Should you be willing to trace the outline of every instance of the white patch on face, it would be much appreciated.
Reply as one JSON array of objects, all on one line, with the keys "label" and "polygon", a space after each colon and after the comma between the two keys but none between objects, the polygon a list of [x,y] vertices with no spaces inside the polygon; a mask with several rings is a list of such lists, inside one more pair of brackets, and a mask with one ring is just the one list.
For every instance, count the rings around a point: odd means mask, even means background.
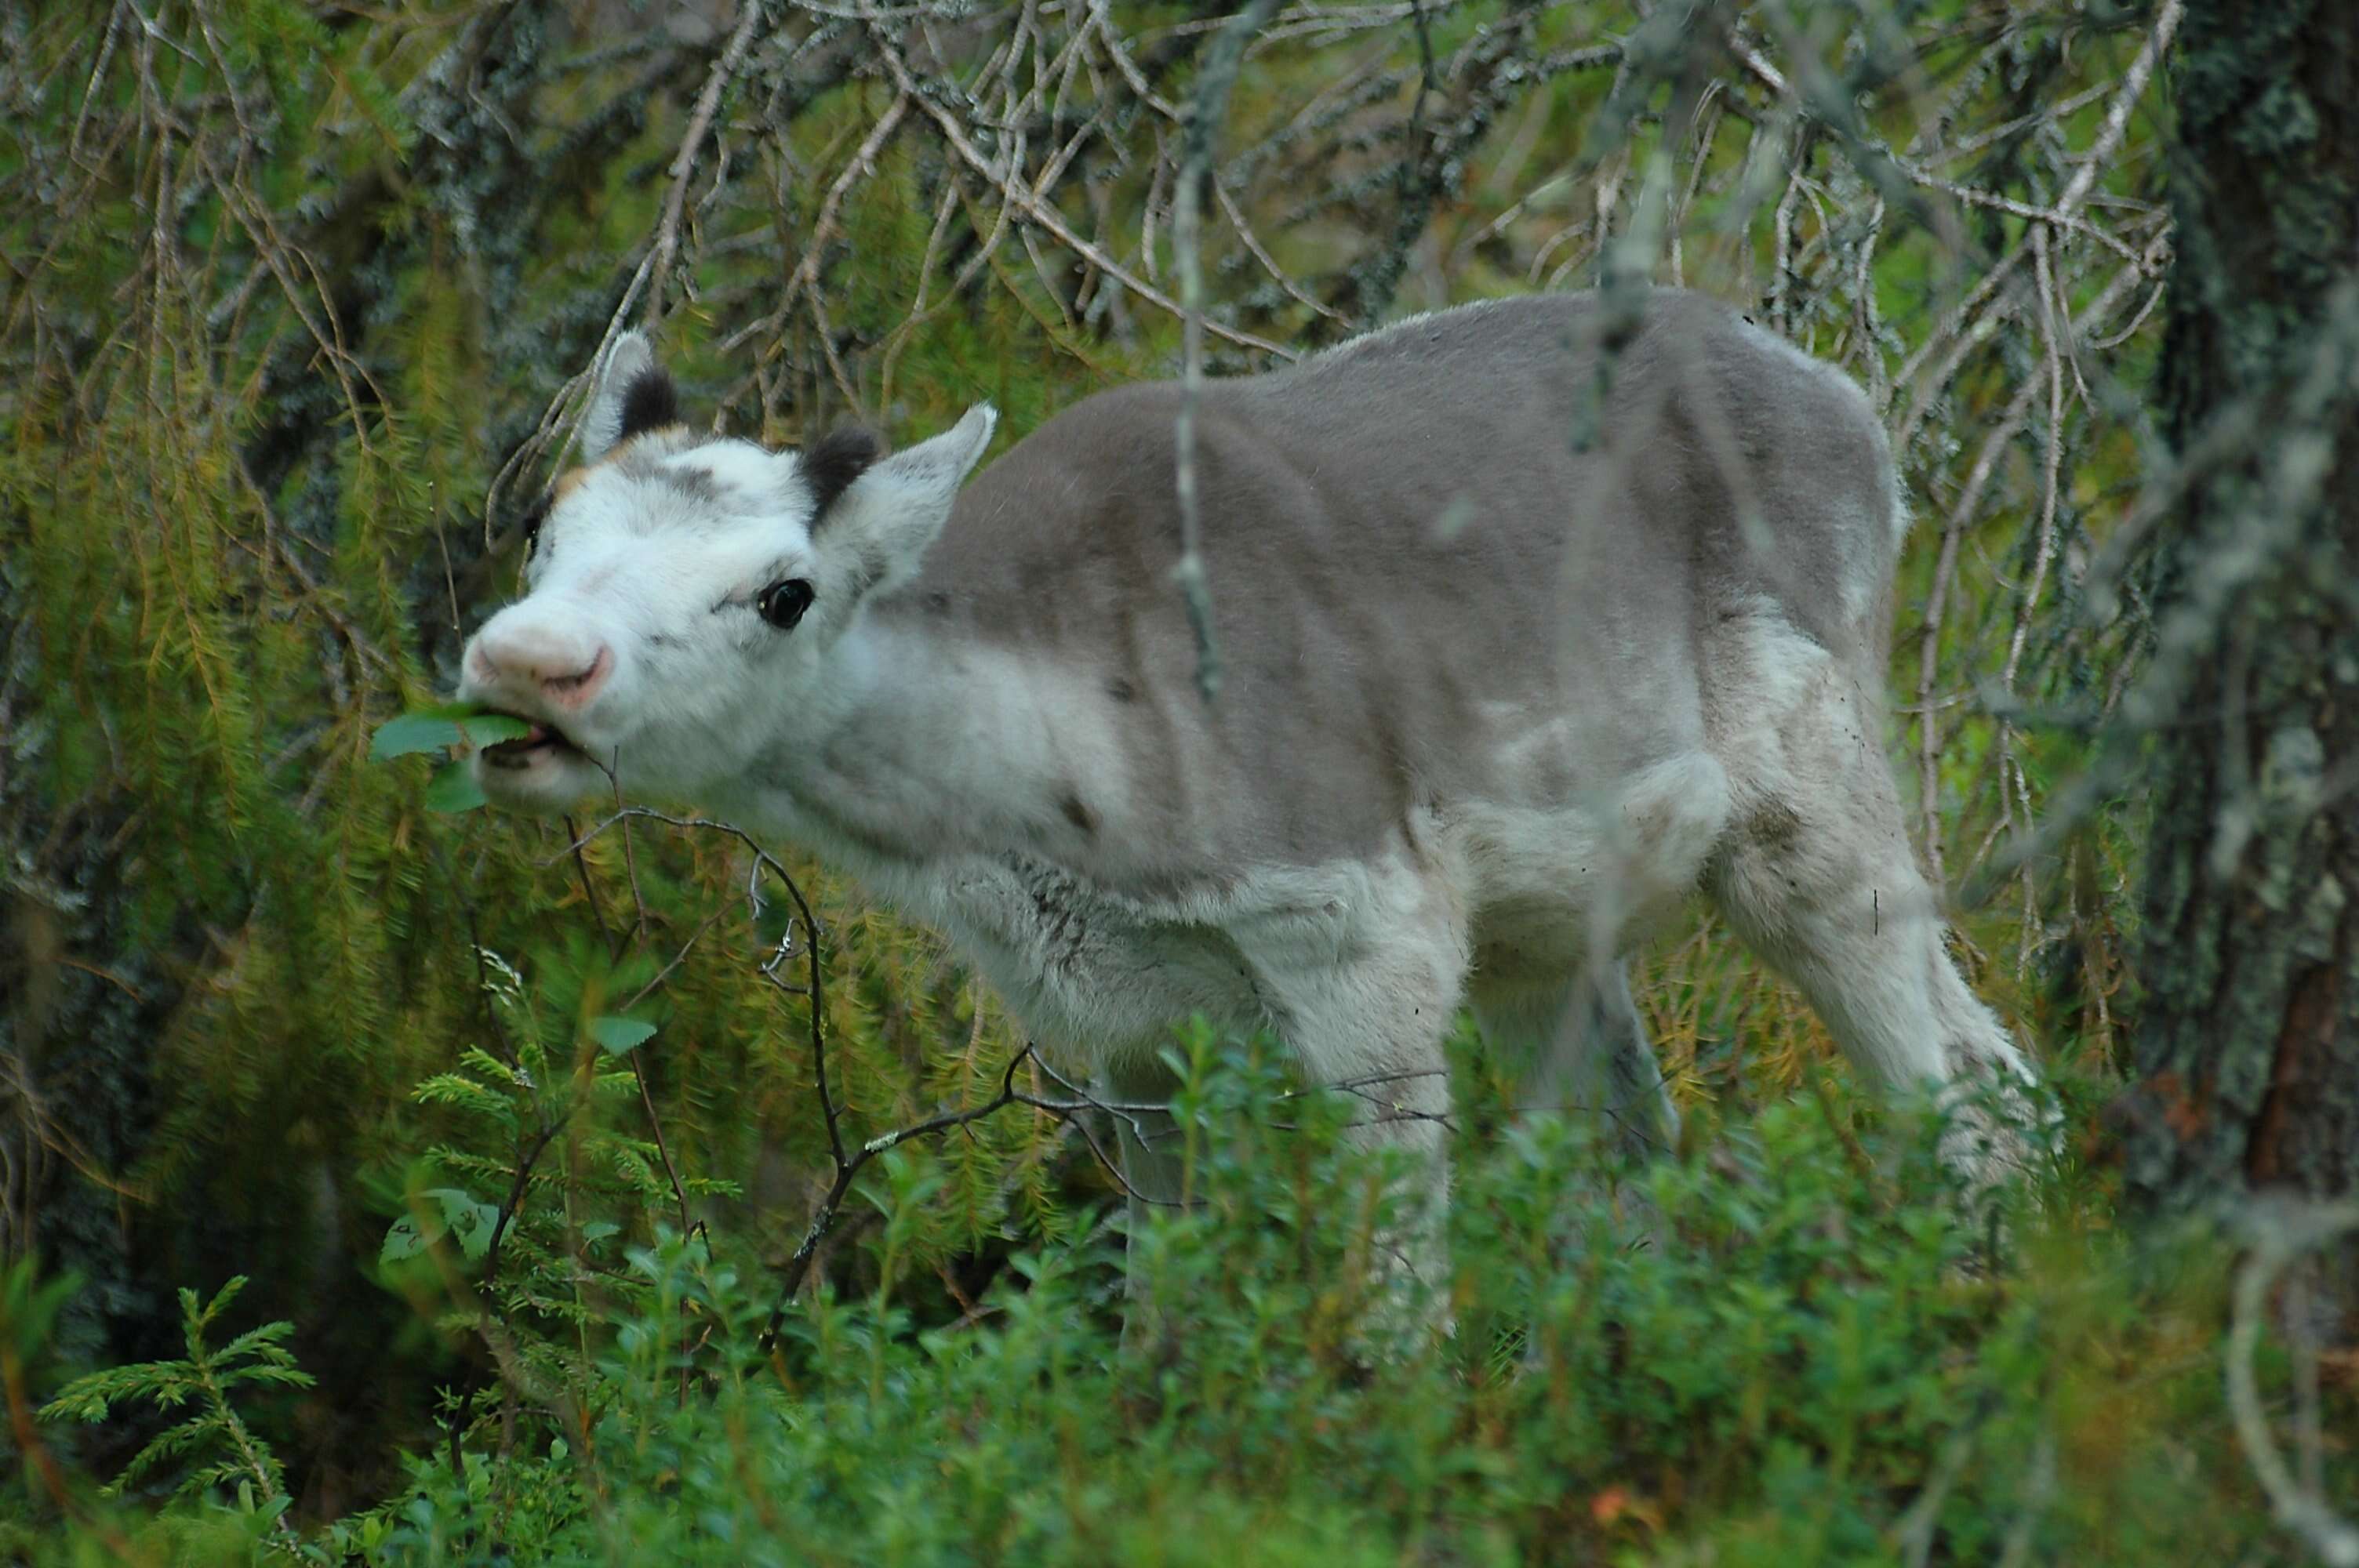
[{"label": "white patch on face", "polygon": [[[561,487],[527,572],[527,591],[479,631],[463,658],[461,695],[543,723],[614,773],[611,781],[592,766],[476,767],[488,797],[542,811],[592,792],[696,805],[749,787],[748,770],[766,751],[797,757],[823,744],[863,698],[859,651],[846,644],[867,596],[915,573],[926,548],[947,521],[958,486],[987,445],[996,415],[979,404],[949,431],[873,465],[839,496],[815,536],[810,487],[799,478],[800,457],[728,438],[690,444],[679,430],[650,432],[606,454]],[[808,608],[787,626],[766,620],[759,609],[766,588],[797,580],[808,586]],[[547,662],[514,656],[518,647],[561,651]],[[597,681],[560,678],[595,666]]]},{"label": "white patch on face", "polygon": [[708,473],[726,494],[733,492],[753,503],[752,514],[769,516],[783,509],[799,490],[792,478],[799,460],[798,454],[774,454],[752,443],[739,440],[716,440],[664,458],[662,466],[672,471]]},{"label": "white patch on face", "polygon": [[[625,449],[585,471],[553,505],[527,572],[527,593],[490,621],[477,637],[521,632],[611,654],[612,671],[593,697],[574,710],[557,710],[513,687],[494,687],[469,659],[461,695],[553,720],[575,747],[614,770],[614,783],[592,768],[477,769],[488,796],[511,805],[547,809],[568,789],[678,797],[695,793],[716,770],[742,764],[759,741],[759,713],[799,668],[816,668],[815,647],[826,640],[831,563],[811,545],[793,460],[740,441],[715,441],[665,454]],[[814,583],[814,603],[801,624],[784,632],[763,622],[756,603],[768,583],[796,577]]]}]

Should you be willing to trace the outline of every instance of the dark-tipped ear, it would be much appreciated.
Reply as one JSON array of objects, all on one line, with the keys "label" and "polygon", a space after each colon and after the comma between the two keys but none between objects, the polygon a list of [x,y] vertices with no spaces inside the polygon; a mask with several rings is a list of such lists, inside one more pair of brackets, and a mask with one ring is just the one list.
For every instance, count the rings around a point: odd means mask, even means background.
[{"label": "dark-tipped ear", "polygon": [[855,562],[869,592],[914,578],[929,546],[948,523],[960,485],[990,442],[997,415],[988,405],[976,405],[951,430],[867,465],[838,499],[825,531],[820,534],[823,550],[846,562]]},{"label": "dark-tipped ear", "polygon": [[867,429],[855,427],[839,427],[802,452],[799,470],[811,494],[813,508],[810,527],[815,535],[835,501],[875,463],[882,449],[877,437]]},{"label": "dark-tipped ear", "polygon": [[634,330],[619,337],[597,371],[595,388],[582,430],[582,460],[593,463],[625,438],[681,422],[678,394],[669,375],[657,364],[647,339]]},{"label": "dark-tipped ear", "polygon": [[682,422],[677,391],[668,373],[655,366],[635,377],[625,388],[618,440],[625,440],[645,432]]}]

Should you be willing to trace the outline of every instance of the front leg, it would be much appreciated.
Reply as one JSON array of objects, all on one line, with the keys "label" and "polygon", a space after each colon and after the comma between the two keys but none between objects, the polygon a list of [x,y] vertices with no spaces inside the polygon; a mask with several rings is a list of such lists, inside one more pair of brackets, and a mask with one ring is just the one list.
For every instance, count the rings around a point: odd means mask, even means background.
[{"label": "front leg", "polygon": [[1178,1078],[1151,1053],[1140,1053],[1114,1062],[1097,1075],[1096,1092],[1103,1102],[1118,1108],[1108,1114],[1119,1154],[1119,1173],[1126,1196],[1128,1221],[1125,1245],[1127,1304],[1122,1339],[1125,1349],[1139,1350],[1180,1325],[1169,1321],[1147,1280],[1140,1258],[1140,1239],[1156,1211],[1178,1206],[1183,1200],[1185,1161],[1178,1122],[1167,1109],[1155,1108],[1168,1106],[1179,1086]]},{"label": "front leg", "polygon": [[1393,1297],[1375,1315],[1378,1326],[1448,1328],[1450,1277],[1446,1227],[1450,1178],[1445,1140],[1451,1102],[1445,1043],[1464,986],[1470,947],[1457,902],[1437,877],[1407,869],[1390,869],[1371,878],[1367,908],[1347,912],[1350,940],[1312,961],[1256,956],[1253,946],[1242,942],[1306,1089],[1325,1087],[1350,1097],[1349,1139],[1362,1146],[1400,1149],[1410,1156],[1400,1218],[1375,1237]]}]

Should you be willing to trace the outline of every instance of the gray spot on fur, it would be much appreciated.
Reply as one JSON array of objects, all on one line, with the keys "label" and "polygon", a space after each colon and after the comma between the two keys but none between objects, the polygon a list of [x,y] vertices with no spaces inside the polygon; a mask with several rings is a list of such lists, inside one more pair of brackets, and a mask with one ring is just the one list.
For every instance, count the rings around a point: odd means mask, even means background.
[{"label": "gray spot on fur", "polygon": [[1748,842],[1774,855],[1790,852],[1799,842],[1803,835],[1804,826],[1799,814],[1785,801],[1771,800],[1759,806],[1743,824],[1742,834]]},{"label": "gray spot on fur", "polygon": [[721,499],[721,487],[712,474],[707,470],[665,466],[655,469],[651,476],[693,501],[708,504],[717,504]]}]

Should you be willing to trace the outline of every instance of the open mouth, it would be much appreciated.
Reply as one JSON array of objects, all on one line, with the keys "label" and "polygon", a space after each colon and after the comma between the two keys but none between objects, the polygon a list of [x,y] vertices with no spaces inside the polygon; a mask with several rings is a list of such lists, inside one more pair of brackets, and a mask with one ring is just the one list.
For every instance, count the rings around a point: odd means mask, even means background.
[{"label": "open mouth", "polygon": [[509,770],[526,769],[544,759],[565,755],[587,757],[552,727],[538,721],[526,719],[530,728],[524,736],[483,747],[481,754],[486,765]]}]

